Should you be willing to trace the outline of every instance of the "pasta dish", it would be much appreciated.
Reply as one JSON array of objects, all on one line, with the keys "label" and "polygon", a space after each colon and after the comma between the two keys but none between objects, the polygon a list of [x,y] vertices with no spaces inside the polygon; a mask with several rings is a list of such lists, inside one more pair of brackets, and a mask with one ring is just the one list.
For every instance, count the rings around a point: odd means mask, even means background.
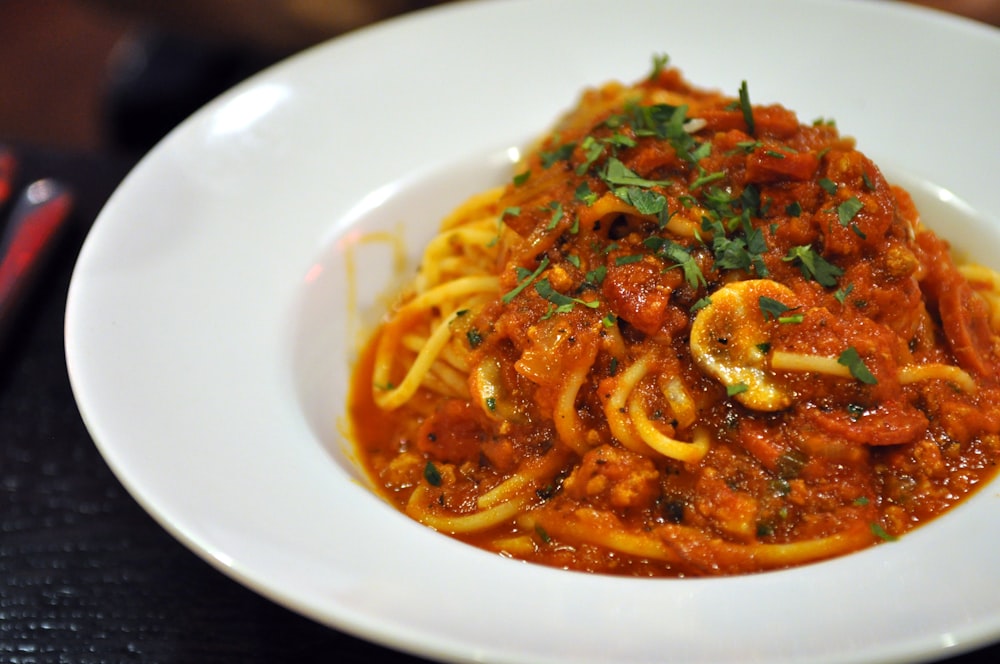
[{"label": "pasta dish", "polygon": [[753,104],[745,82],[733,96],[695,87],[663,57],[656,57],[649,75],[630,85],[614,82],[584,91],[577,104],[529,149],[504,186],[474,195],[447,217],[426,249],[416,275],[375,332],[356,368],[349,411],[359,454],[378,491],[410,517],[440,532],[508,557],[573,570],[639,576],[692,576],[744,574],[811,563],[891,541],[949,509],[993,476],[1000,449],[1000,279],[991,269],[955,259],[947,242],[925,226],[908,193],[890,182],[830,120],[805,123],[782,105]]}]

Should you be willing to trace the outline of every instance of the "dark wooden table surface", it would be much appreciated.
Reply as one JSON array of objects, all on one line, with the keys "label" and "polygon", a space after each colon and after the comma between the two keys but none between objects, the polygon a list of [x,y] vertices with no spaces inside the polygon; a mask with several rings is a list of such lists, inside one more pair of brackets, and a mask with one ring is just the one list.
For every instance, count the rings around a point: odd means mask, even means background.
[{"label": "dark wooden table surface", "polygon": [[[421,661],[329,629],[266,600],[221,574],[168,535],[140,508],[110,472],[87,433],[71,394],[63,352],[63,311],[74,260],[83,238],[105,200],[132,164],[106,155],[60,153],[21,145],[21,179],[59,175],[78,193],[71,227],[0,354],[0,663],[178,662],[183,663],[365,662],[403,664]],[[953,659],[953,664],[999,661],[1000,647],[994,646]]]}]

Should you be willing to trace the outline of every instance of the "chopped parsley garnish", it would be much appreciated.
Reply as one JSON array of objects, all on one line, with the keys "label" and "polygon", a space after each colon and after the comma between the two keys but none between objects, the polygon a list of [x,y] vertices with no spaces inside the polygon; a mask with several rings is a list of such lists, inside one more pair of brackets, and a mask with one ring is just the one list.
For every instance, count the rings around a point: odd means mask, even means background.
[{"label": "chopped parsley garnish", "polygon": [[662,71],[667,67],[670,57],[666,54],[654,54],[652,58],[652,70],[649,76],[649,80],[652,81],[658,78]]},{"label": "chopped parsley garnish", "polygon": [[615,266],[620,266],[635,263],[640,261],[644,258],[642,254],[633,254],[629,255],[625,255],[616,257],[615,262]]},{"label": "chopped parsley garnish", "polygon": [[848,295],[852,292],[854,288],[854,284],[848,284],[848,285],[837,290],[834,294],[835,299],[842,304],[844,304]]},{"label": "chopped parsley garnish", "polygon": [[504,209],[501,214],[501,220],[510,217],[515,217],[520,215],[521,211],[520,206],[512,206]]},{"label": "chopped parsley garnish", "polygon": [[667,200],[665,196],[653,190],[636,186],[614,189],[615,195],[622,200],[635,208],[639,214],[650,215],[657,215],[665,210],[667,205]]},{"label": "chopped parsley garnish", "polygon": [[793,246],[783,260],[787,262],[797,262],[804,277],[813,279],[825,287],[834,287],[837,283],[837,279],[844,273],[840,268],[828,262],[809,245]]},{"label": "chopped parsley garnish", "polygon": [[820,178],[818,181],[819,186],[830,195],[835,195],[838,189],[837,184],[827,178]]},{"label": "chopped parsley garnish", "polygon": [[609,157],[606,167],[601,175],[602,179],[612,188],[619,186],[623,186],[627,187],[632,186],[650,188],[658,185],[665,186],[670,184],[670,180],[650,180],[639,176],[624,165],[620,160],[615,157]]},{"label": "chopped parsley garnish", "polygon": [[438,487],[442,485],[442,477],[438,469],[432,461],[428,460],[424,467],[423,474],[424,478],[431,486]]},{"label": "chopped parsley garnish", "polygon": [[628,104],[623,114],[609,118],[605,123],[609,126],[631,125],[637,136],[654,136],[668,141],[682,160],[694,164],[707,155],[707,151],[711,147],[709,143],[699,144],[685,128],[687,117],[687,105],[675,106],[664,104],[648,106],[642,106],[635,104]]},{"label": "chopped parsley garnish", "polygon": [[666,238],[655,236],[644,240],[643,244],[660,255],[672,261],[675,267],[680,267],[689,286],[695,288],[706,285],[706,280],[696,260],[686,248]]},{"label": "chopped parsley garnish", "polygon": [[495,397],[487,397],[485,400],[485,404],[487,408],[490,412],[495,412],[496,408],[496,401]]},{"label": "chopped parsley garnish", "polygon": [[565,295],[555,290],[547,278],[543,278],[536,283],[534,287],[537,293],[544,299],[556,305],[555,313],[564,313],[570,311],[575,304],[580,304],[589,308],[595,308],[599,306],[599,300],[587,301]]},{"label": "chopped parsley garnish", "polygon": [[549,266],[549,258],[544,256],[539,265],[533,273],[524,268],[520,267],[516,268],[519,281],[515,288],[508,292],[502,297],[502,301],[506,304],[508,304]]},{"label": "chopped parsley garnish", "polygon": [[731,397],[747,391],[749,389],[747,385],[741,382],[732,385],[728,385],[726,389],[727,396]]},{"label": "chopped parsley garnish", "polygon": [[841,353],[837,360],[838,363],[848,368],[852,376],[863,383],[871,385],[877,384],[877,380],[864,363],[856,349],[852,346]]},{"label": "chopped parsley garnish", "polygon": [[837,212],[839,221],[842,226],[847,226],[864,207],[864,204],[856,197],[851,197],[838,205]]},{"label": "chopped parsley garnish", "polygon": [[763,314],[765,320],[775,320],[779,319],[794,308],[790,307],[775,299],[765,296],[759,296],[758,302],[759,307]]},{"label": "chopped parsley garnish", "polygon": [[535,532],[538,536],[541,541],[545,544],[549,544],[552,540],[550,536],[544,528],[540,525],[536,524],[534,528]]},{"label": "chopped parsley garnish", "polygon": [[584,180],[577,188],[575,192],[575,198],[589,207],[598,200],[598,195],[591,190],[588,183]]},{"label": "chopped parsley garnish", "polygon": [[524,184],[530,177],[531,173],[530,169],[518,174],[513,177],[513,184],[516,186],[520,186]]},{"label": "chopped parsley garnish", "polygon": [[712,300],[708,297],[702,297],[693,304],[690,309],[690,313],[694,313],[710,305]]},{"label": "chopped parsley garnish", "polygon": [[[713,252],[716,268],[730,270],[743,270],[748,271],[752,268],[760,276],[767,276],[769,272],[763,260],[763,255],[767,249],[761,230],[751,226],[749,219],[750,209],[746,206],[740,216],[733,216],[728,219],[730,229],[720,221],[703,218],[702,229],[712,233],[711,247]],[[727,231],[733,231],[733,235],[727,235]]]},{"label": "chopped parsley garnish", "polygon": [[553,211],[553,213],[548,225],[547,224],[546,230],[554,230],[564,215],[563,205],[559,201],[554,201],[547,207]]},{"label": "chopped parsley garnish", "polygon": [[480,332],[475,328],[471,328],[465,333],[471,349],[472,348],[475,349],[482,343],[483,339]]},{"label": "chopped parsley garnish", "polygon": [[744,79],[741,84],[739,91],[739,102],[743,117],[748,129],[748,133],[752,136],[756,135],[756,130],[752,107],[749,96],[747,83]]},{"label": "chopped parsley garnish", "polygon": [[692,182],[689,188],[692,191],[712,182],[722,179],[726,176],[725,172],[718,172],[706,173],[702,172],[702,174]]},{"label": "chopped parsley garnish", "polygon": [[897,537],[889,533],[879,524],[873,522],[870,526],[872,534],[886,542],[892,542],[897,540]]},{"label": "chopped parsley garnish", "polygon": [[564,143],[552,150],[541,152],[539,156],[542,164],[543,168],[547,169],[559,161],[564,161],[569,159],[576,147],[576,143]]},{"label": "chopped parsley garnish", "polygon": [[786,214],[792,217],[799,217],[802,213],[802,209],[801,204],[797,201],[793,201],[792,203],[786,206],[785,211]]},{"label": "chopped parsley garnish", "polygon": [[575,171],[577,175],[584,175],[590,168],[604,153],[605,148],[604,144],[592,136],[587,136],[581,144],[585,157],[584,162],[578,165]]},{"label": "chopped parsley garnish", "polygon": [[585,276],[585,282],[590,285],[597,287],[601,285],[606,277],[607,269],[604,265],[600,265],[592,270],[588,271]]}]

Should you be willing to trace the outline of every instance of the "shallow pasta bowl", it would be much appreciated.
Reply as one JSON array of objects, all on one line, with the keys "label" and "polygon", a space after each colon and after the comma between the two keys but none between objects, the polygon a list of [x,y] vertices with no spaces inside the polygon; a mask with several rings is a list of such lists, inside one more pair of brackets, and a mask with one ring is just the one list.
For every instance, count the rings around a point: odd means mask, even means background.
[{"label": "shallow pasta bowl", "polygon": [[171,533],[224,572],[262,594],[323,623],[392,647],[445,661],[564,662],[858,662],[932,659],[972,648],[1000,637],[995,550],[1000,541],[1000,489],[995,481],[948,515],[898,541],[833,561],[775,573],[718,579],[646,580],[590,576],[517,563],[460,544],[414,523],[374,496],[354,462],[343,419],[347,385],[359,343],[448,210],[476,190],[506,181],[516,152],[573,102],[583,86],[644,75],[653,54],[666,52],[693,83],[734,91],[746,79],[756,103],[781,102],[804,118],[830,117],[897,181],[911,188],[928,223],[976,259],[999,268],[1000,206],[994,193],[993,160],[1000,151],[1000,135],[991,124],[1000,101],[1000,36],[993,30],[936,13],[880,3],[809,0],[671,2],[507,1],[459,4],[394,20],[320,46],[256,76],[205,107],[165,139],[130,174],[102,212],[80,255],[67,303],[66,352],[73,387],[86,424],[112,469],[141,504]]}]

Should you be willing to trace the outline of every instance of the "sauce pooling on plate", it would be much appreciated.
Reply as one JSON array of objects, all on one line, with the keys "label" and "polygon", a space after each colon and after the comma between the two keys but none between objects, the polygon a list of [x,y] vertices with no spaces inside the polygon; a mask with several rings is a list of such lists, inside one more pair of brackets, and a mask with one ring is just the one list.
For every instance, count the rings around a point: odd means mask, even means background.
[{"label": "sauce pooling on plate", "polygon": [[355,373],[349,413],[360,456],[378,490],[409,516],[445,534],[508,557],[574,570],[640,576],[731,575],[783,568],[822,560],[891,541],[949,509],[994,475],[1000,447],[1000,280],[990,268],[954,261],[947,242],[925,227],[911,199],[829,122],[803,123],[783,105],[752,105],[746,84],[733,96],[694,87],[658,57],[649,76],[632,85],[613,82],[584,92],[576,105],[524,157],[507,185],[475,195],[452,212],[425,250],[419,272],[369,342]]}]

